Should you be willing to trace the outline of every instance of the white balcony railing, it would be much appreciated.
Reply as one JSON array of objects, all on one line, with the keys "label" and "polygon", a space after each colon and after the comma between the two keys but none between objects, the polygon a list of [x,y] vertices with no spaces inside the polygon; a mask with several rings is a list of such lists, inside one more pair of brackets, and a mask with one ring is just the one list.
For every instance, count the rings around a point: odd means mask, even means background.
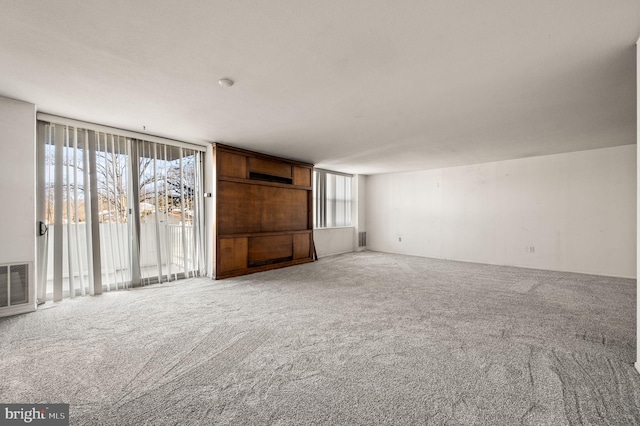
[{"label": "white balcony railing", "polygon": [[[176,275],[197,269],[195,258],[194,230],[192,225],[169,224],[161,223],[156,230],[156,223],[140,223],[140,268],[143,281],[160,277],[160,281],[173,280]],[[101,263],[103,285],[106,289],[127,287],[131,280],[130,264],[131,260],[130,249],[131,243],[129,223],[101,223],[99,227],[100,237]],[[79,292],[82,285],[89,288],[88,263],[86,236],[87,228],[85,223],[62,225],[63,239],[63,291],[68,293],[70,286],[69,282],[70,258],[73,275],[74,287]],[[56,230],[55,225],[50,225],[47,237],[49,246],[47,262],[47,293],[52,292],[54,275],[53,265],[54,252],[52,248]],[[68,240],[73,242],[69,247]]]}]

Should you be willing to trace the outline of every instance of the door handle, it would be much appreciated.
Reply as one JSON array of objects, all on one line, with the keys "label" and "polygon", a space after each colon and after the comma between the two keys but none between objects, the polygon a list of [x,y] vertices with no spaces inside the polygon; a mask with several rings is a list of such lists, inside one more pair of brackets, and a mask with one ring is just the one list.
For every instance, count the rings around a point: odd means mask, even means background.
[{"label": "door handle", "polygon": [[43,236],[47,233],[48,229],[48,227],[44,222],[40,221],[38,223],[38,232],[39,236]]}]

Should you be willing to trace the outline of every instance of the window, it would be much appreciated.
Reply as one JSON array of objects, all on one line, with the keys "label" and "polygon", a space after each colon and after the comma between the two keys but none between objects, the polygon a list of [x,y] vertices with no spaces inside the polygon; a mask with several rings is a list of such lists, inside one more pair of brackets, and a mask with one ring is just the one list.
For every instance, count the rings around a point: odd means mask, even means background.
[{"label": "window", "polygon": [[351,194],[352,176],[344,174],[335,173],[322,170],[314,170],[314,191],[315,195],[314,224],[315,228],[322,228],[346,226],[351,226]]}]

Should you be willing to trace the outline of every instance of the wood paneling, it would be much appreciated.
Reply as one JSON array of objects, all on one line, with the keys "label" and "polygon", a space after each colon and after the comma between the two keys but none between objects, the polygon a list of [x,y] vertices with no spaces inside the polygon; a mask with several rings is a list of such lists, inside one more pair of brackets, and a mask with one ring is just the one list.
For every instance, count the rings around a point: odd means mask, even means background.
[{"label": "wood paneling", "polygon": [[218,172],[219,176],[224,177],[247,178],[247,160],[246,156],[228,152],[222,151],[219,154],[220,164],[219,162]]},{"label": "wood paneling", "polygon": [[282,231],[292,231],[309,229],[308,217],[309,209],[307,201],[307,191],[299,189],[275,187],[263,185],[252,185],[243,183],[220,181],[218,185],[218,231],[221,235],[241,233],[252,233]]},{"label": "wood paneling", "polygon": [[310,187],[312,182],[311,175],[311,169],[302,167],[294,166],[293,171],[293,184],[299,186],[303,186]]},{"label": "wood paneling", "polygon": [[310,241],[311,233],[303,233],[299,234],[293,234],[293,259],[310,258]]},{"label": "wood paneling", "polygon": [[249,253],[248,258],[249,264],[266,261],[272,259],[284,259],[291,260],[293,257],[293,235],[289,234],[285,234],[283,235],[249,237]]},{"label": "wood paneling", "polygon": [[218,245],[219,251],[218,256],[218,273],[223,274],[231,271],[247,269],[248,263],[248,238],[244,237],[242,238],[221,238]]},{"label": "wood paneling", "polygon": [[258,173],[268,175],[291,178],[292,176],[292,167],[291,165],[281,161],[268,160],[266,159],[250,157],[249,160],[249,171]]}]

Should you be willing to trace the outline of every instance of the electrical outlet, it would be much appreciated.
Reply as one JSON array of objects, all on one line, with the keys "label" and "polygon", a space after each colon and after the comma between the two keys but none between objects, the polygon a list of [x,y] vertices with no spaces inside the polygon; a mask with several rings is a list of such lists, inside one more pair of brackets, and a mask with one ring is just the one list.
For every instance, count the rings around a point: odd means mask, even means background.
[{"label": "electrical outlet", "polygon": [[399,243],[400,242],[402,242],[402,238],[400,235],[398,238]]},{"label": "electrical outlet", "polygon": [[535,246],[526,246],[525,249],[526,252],[529,253],[535,253]]}]

